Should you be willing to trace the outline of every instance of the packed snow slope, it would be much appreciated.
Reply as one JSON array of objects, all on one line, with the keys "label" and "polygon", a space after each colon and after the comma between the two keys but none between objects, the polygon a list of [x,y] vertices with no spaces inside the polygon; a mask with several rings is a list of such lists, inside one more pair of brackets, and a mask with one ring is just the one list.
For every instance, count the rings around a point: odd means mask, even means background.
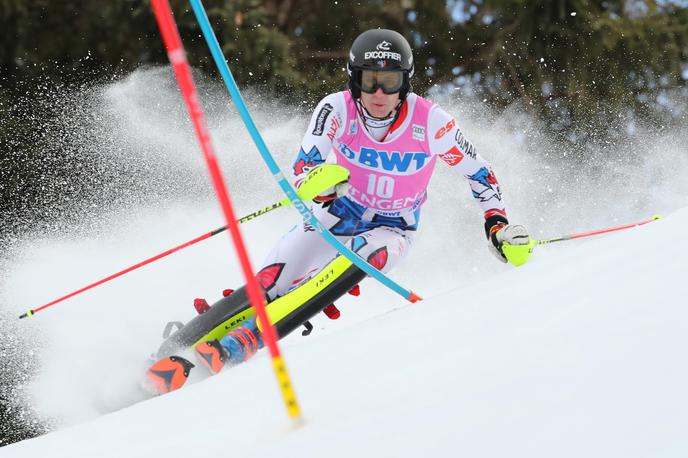
[{"label": "packed snow slope", "polygon": [[[77,93],[46,95],[46,102],[62,114],[38,128],[74,166],[90,163],[94,174],[46,184],[45,192],[63,204],[72,189],[71,207],[42,208],[38,220],[12,219],[21,229],[0,261],[0,334],[13,350],[2,349],[2,382],[17,387],[12,407],[34,412],[55,431],[43,437],[0,448],[0,457],[120,457],[237,455],[246,456],[361,456],[582,457],[688,457],[688,369],[684,361],[688,341],[686,268],[688,212],[688,129],[633,125],[638,134],[625,142],[607,138],[570,145],[557,142],[533,117],[515,107],[498,113],[459,93],[438,100],[496,169],[512,223],[525,224],[537,239],[640,221],[660,212],[666,217],[643,227],[608,235],[538,247],[529,263],[517,269],[497,262],[488,252],[480,213],[463,178],[440,163],[432,180],[414,248],[392,278],[426,298],[413,306],[372,280],[363,281],[361,297],[337,300],[343,317],[332,322],[321,314],[312,320],[316,330],[306,338],[295,332],[280,342],[304,413],[304,425],[295,428],[285,414],[267,354],[204,380],[198,367],[185,389],[122,409],[133,397],[149,354],[159,346],[165,322],[191,319],[193,297],[217,301],[222,290],[244,283],[226,232],[43,311],[28,320],[15,319],[20,314],[224,224],[195,138],[170,68],[141,69],[120,80]],[[200,94],[220,161],[239,216],[283,199],[219,81],[199,80]],[[247,91],[244,95],[262,133],[284,172],[290,169],[315,101],[294,107]],[[295,211],[285,207],[241,226],[254,264],[259,265],[277,239],[299,220]]]},{"label": "packed snow slope", "polygon": [[300,340],[287,340],[284,350],[304,413],[304,423],[297,427],[287,419],[266,355],[180,390],[66,429],[0,449],[2,457],[87,457],[214,456],[220,450],[233,456],[375,456],[408,457],[426,456],[523,457],[684,457],[688,455],[688,368],[685,363],[685,350],[688,346],[688,319],[685,256],[688,251],[688,239],[678,228],[688,227],[688,209],[682,209],[652,224],[618,233],[537,249],[531,262],[520,268],[507,270],[487,281],[441,293],[342,329]]}]

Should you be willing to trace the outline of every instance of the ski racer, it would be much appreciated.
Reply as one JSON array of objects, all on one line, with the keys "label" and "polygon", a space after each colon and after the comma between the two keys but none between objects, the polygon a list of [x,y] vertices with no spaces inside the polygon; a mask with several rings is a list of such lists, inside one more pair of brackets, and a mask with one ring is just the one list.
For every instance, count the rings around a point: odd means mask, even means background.
[{"label": "ski racer", "polygon": [[[509,224],[498,182],[489,164],[463,134],[454,118],[435,104],[412,92],[411,81],[415,70],[411,47],[402,35],[392,30],[371,29],[358,36],[351,47],[347,68],[349,77],[347,90],[328,95],[317,104],[293,167],[294,183],[300,194],[314,195],[312,210],[321,224],[352,250],[376,268],[387,274],[396,267],[409,252],[420,223],[421,207],[426,199],[426,189],[438,159],[465,177],[475,200],[484,213],[484,228],[489,248],[501,262],[508,262],[504,247],[513,248],[524,263],[527,258],[528,231],[522,226]],[[366,275],[325,241],[305,220],[294,227],[277,242],[257,275],[268,302],[267,310],[280,338],[299,327],[357,285]],[[201,362],[213,372],[219,371],[225,363],[235,364],[247,360],[263,345],[258,325],[253,317],[218,340],[208,341],[196,346]],[[325,191],[317,187],[330,184]]]}]

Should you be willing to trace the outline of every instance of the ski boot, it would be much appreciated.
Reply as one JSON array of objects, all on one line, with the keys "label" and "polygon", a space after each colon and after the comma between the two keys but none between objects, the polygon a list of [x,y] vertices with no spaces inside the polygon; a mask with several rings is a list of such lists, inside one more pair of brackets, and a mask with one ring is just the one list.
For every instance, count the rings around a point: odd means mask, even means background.
[{"label": "ski boot", "polygon": [[220,343],[217,339],[203,342],[196,345],[194,349],[199,362],[210,371],[213,375],[219,373],[229,358],[229,353]]},{"label": "ski boot", "polygon": [[258,331],[255,318],[251,318],[241,326],[236,328],[231,331],[219,341],[217,339],[200,343],[194,349],[200,363],[208,369],[211,373],[216,374],[227,364],[238,364],[249,359],[252,356],[264,345]]}]

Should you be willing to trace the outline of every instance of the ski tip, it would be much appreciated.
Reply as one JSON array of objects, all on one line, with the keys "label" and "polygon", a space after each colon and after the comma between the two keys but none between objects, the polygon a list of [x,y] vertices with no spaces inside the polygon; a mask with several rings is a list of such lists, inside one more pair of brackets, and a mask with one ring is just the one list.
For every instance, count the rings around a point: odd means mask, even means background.
[{"label": "ski tip", "polygon": [[224,366],[227,359],[227,354],[217,339],[202,342],[195,346],[194,350],[201,364],[209,370],[212,374],[216,374],[220,372]]},{"label": "ski tip", "polygon": [[169,356],[158,361],[150,367],[146,374],[146,388],[154,394],[165,394],[178,389],[184,385],[190,373],[190,370],[195,366],[190,361],[178,356]]}]

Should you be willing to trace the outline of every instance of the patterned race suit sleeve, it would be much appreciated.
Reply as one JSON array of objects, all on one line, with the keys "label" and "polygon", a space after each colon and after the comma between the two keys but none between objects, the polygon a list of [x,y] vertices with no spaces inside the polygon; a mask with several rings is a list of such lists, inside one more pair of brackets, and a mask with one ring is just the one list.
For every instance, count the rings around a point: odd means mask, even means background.
[{"label": "patterned race suit sleeve", "polygon": [[333,93],[322,99],[315,109],[304,137],[298,154],[293,166],[294,184],[297,189],[310,170],[325,162],[332,149],[333,140],[340,137],[346,123],[346,112],[345,100],[341,93]]},{"label": "patterned race suit sleeve", "polygon": [[499,185],[489,163],[478,154],[475,147],[464,135],[459,128],[455,119],[439,107],[435,106],[431,109],[428,120],[429,145],[431,154],[439,156],[443,161],[466,177],[474,198],[484,213],[485,219],[501,216],[506,220],[506,214]]}]

